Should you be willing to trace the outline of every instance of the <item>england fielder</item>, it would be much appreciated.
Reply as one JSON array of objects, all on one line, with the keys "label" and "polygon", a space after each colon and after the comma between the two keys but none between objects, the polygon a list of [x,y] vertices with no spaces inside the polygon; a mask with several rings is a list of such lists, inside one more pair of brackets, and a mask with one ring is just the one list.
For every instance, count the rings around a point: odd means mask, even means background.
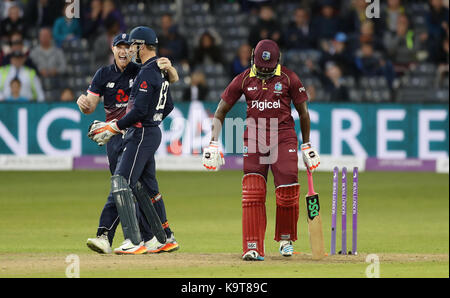
[{"label": "england fielder", "polygon": [[298,142],[291,113],[291,102],[299,113],[303,143],[301,149],[304,163],[312,172],[320,163],[319,155],[310,143],[310,119],[307,104],[307,96],[306,91],[296,74],[280,64],[280,52],[277,44],[271,40],[261,40],[254,49],[252,56],[251,67],[235,77],[222,94],[213,120],[212,135],[209,147],[204,149],[202,163],[207,170],[218,170],[225,162],[218,143],[218,139],[226,115],[241,96],[245,96],[247,107],[246,129],[244,133],[243,167],[242,194],[243,261],[264,260],[264,240],[266,228],[266,183],[269,166],[273,174],[276,191],[276,215],[275,240],[279,242],[279,251],[284,256],[291,256],[293,252],[293,241],[297,240],[297,225],[299,209],[298,157],[297,152]]},{"label": "england fielder", "polygon": [[154,222],[159,220],[158,216],[154,217],[152,212],[153,208],[152,202],[148,196],[142,196],[142,189],[154,198],[160,196],[155,173],[155,162],[154,155],[161,143],[161,132],[159,125],[163,120],[173,109],[173,104],[169,90],[169,83],[167,75],[158,67],[156,54],[157,38],[155,32],[150,28],[142,26],[133,29],[129,34],[130,49],[136,59],[142,62],[141,68],[134,81],[128,102],[126,115],[119,120],[115,119],[108,122],[95,121],[92,125],[88,136],[100,145],[105,144],[113,137],[124,132],[124,149],[120,160],[111,179],[111,190],[120,218],[125,239],[121,245],[113,251],[117,254],[139,254],[146,253],[147,249],[141,236],[135,211],[134,198],[136,198],[140,208],[149,222],[153,222],[152,231],[158,239],[159,245],[153,252],[168,250],[178,247],[173,234],[164,234],[164,240],[160,241],[154,228],[158,224]]},{"label": "england fielder", "polygon": [[[113,119],[121,119],[125,114],[132,86],[135,79],[140,69],[140,65],[130,62],[131,58],[128,52],[129,48],[128,34],[122,33],[114,37],[111,49],[114,56],[114,63],[108,66],[102,67],[97,71],[87,91],[87,95],[82,95],[78,98],[77,103],[81,111],[85,114],[90,114],[95,110],[102,96],[104,100],[104,108],[107,122]],[[89,238],[86,245],[93,250],[100,253],[111,253],[111,247],[114,236],[119,220],[117,209],[111,192],[107,200],[100,217],[96,238]],[[123,142],[122,135],[118,135],[111,138],[106,147],[110,171],[113,175],[123,150]],[[136,209],[139,219],[139,223],[144,241],[148,251],[152,252],[161,248],[161,246],[153,235],[152,231],[147,222],[139,213],[139,208]],[[153,198],[155,207],[165,227],[165,231],[169,237],[172,233],[166,219],[164,203],[160,195],[157,195]],[[178,81],[178,75],[176,70],[167,58],[160,58],[157,63],[161,69],[166,72],[171,83]],[[171,251],[175,250],[177,245],[175,240],[175,244],[171,245],[171,249],[166,251]]]}]

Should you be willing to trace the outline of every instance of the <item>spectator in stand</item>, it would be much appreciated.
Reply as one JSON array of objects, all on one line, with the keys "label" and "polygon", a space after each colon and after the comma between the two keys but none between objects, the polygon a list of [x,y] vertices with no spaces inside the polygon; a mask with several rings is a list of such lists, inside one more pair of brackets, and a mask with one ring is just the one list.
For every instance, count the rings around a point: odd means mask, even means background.
[{"label": "spectator in stand", "polygon": [[381,15],[381,19],[383,23],[383,29],[395,33],[396,31],[399,16],[406,14],[406,12],[405,8],[402,4],[401,0],[388,0],[387,2],[387,6],[382,10]]},{"label": "spectator in stand", "polygon": [[392,60],[397,69],[396,72],[402,72],[406,70],[405,67],[408,68],[410,64],[417,61],[416,53],[417,55],[417,49],[414,32],[409,26],[409,21],[406,15],[400,15],[398,19],[396,32],[394,33],[387,31],[384,36],[384,45],[387,51],[388,56],[390,60]]},{"label": "spectator in stand", "polygon": [[25,19],[29,28],[38,29],[42,27],[52,27],[55,21],[59,17],[60,13],[63,8],[64,1],[56,0],[28,0],[25,11]]},{"label": "spectator in stand", "polygon": [[360,29],[358,33],[352,35],[350,42],[350,48],[352,52],[356,52],[360,48],[363,43],[372,43],[377,51],[384,51],[384,45],[382,40],[377,35],[375,31],[375,23],[370,20],[366,20],[361,24]]},{"label": "spectator in stand", "polygon": [[441,84],[446,79],[448,83],[449,67],[449,40],[448,38],[443,41],[441,49],[439,50],[437,55],[436,56],[435,63],[438,64],[437,74],[438,78],[438,84]]},{"label": "spectator in stand", "polygon": [[67,3],[64,7],[62,14],[55,22],[53,26],[53,37],[56,44],[59,48],[64,42],[81,38],[81,27],[79,22],[77,18],[70,18],[65,15],[65,11],[67,7],[71,3]]},{"label": "spectator in stand", "polygon": [[3,41],[7,41],[9,36],[14,32],[19,32],[23,35],[25,34],[26,28],[24,19],[21,16],[21,10],[19,6],[17,5],[13,5],[9,7],[8,13],[8,17],[1,21],[0,24],[0,37]]},{"label": "spectator in stand", "polygon": [[385,78],[391,88],[392,84],[395,78],[395,74],[394,69],[391,62],[383,59],[380,55],[375,53],[374,49],[371,43],[362,44],[360,53],[356,56],[355,63],[358,70],[358,75],[361,76],[372,77],[377,76],[377,77],[381,76]]},{"label": "spectator in stand", "polygon": [[342,30],[346,33],[351,35],[360,32],[361,24],[367,20],[366,12],[367,4],[365,0],[351,0],[351,6],[348,11],[343,14],[341,21]]},{"label": "spectator in stand", "polygon": [[325,92],[327,97],[332,101],[341,102],[349,101],[350,100],[348,88],[343,84],[343,75],[340,67],[331,61],[327,62],[325,66],[325,71],[323,72],[310,60],[305,61],[305,65],[310,71],[313,75],[320,79],[322,84],[322,88]]},{"label": "spectator in stand", "polygon": [[287,49],[291,49],[302,50],[315,48],[316,42],[315,37],[312,31],[310,19],[310,13],[306,8],[300,7],[295,10],[294,15],[294,19],[289,26],[284,36],[285,45]]},{"label": "spectator in stand", "polygon": [[321,2],[320,15],[313,18],[312,24],[312,28],[314,28],[314,34],[318,40],[328,40],[333,39],[336,34],[340,31],[340,25],[341,23],[338,17],[337,17],[335,8],[332,0],[322,0]]},{"label": "spectator in stand", "polygon": [[23,37],[21,33],[19,32],[15,32],[10,36],[9,45],[4,47],[3,47],[2,51],[3,55],[3,57],[2,61],[0,65],[6,65],[11,63],[11,53],[16,51],[20,51],[21,52],[25,55],[26,59],[25,61],[25,65],[36,70],[37,70],[36,66],[30,58],[29,55],[29,49],[24,43]]},{"label": "spectator in stand", "polygon": [[102,14],[102,19],[104,23],[108,19],[114,19],[118,22],[120,26],[119,30],[121,31],[119,32],[125,32],[127,28],[126,27],[123,16],[120,12],[116,5],[115,1],[111,0],[105,0],[103,1]]},{"label": "spectator in stand", "polygon": [[52,36],[52,32],[50,28],[41,28],[39,34],[39,46],[38,46],[31,50],[30,57],[36,66],[41,77],[52,77],[59,76],[64,74],[66,70],[66,62],[63,51],[61,49],[54,46]]},{"label": "spectator in stand", "polygon": [[234,77],[241,73],[246,69],[250,67],[250,61],[251,57],[252,49],[249,44],[244,44],[239,47],[239,48],[237,52],[237,56],[235,57],[231,63],[231,73],[232,77]]},{"label": "spectator in stand", "polygon": [[346,86],[342,84],[342,73],[340,67],[333,63],[328,63],[326,66],[325,76],[321,78],[324,86],[325,91],[329,94],[329,98],[333,101],[342,102],[349,101],[350,99],[348,90]]},{"label": "spectator in stand", "polygon": [[277,21],[275,13],[272,7],[266,4],[261,6],[259,13],[259,18],[257,24],[251,28],[248,41],[253,49],[259,41],[263,39],[269,39],[273,40],[278,43],[279,47],[283,46],[282,35],[282,31],[281,27]]},{"label": "spectator in stand", "polygon": [[193,102],[198,101],[202,101],[206,100],[209,90],[204,73],[203,73],[199,71],[196,71],[191,74],[190,79],[190,85],[184,89],[182,100],[184,101]]},{"label": "spectator in stand", "polygon": [[196,65],[207,64],[220,64],[225,65],[223,55],[221,49],[218,45],[214,36],[209,31],[205,31],[200,37],[198,46],[194,49],[194,53],[193,58],[191,62],[191,66],[193,69]]},{"label": "spectator in stand", "polygon": [[20,95],[21,87],[21,83],[19,79],[15,78],[10,83],[11,95],[5,99],[5,101],[20,102],[25,102],[30,100]]},{"label": "spectator in stand", "polygon": [[83,37],[90,39],[95,39],[101,32],[104,28],[102,17],[102,12],[103,4],[101,0],[92,0],[90,3],[90,7],[88,11],[85,12],[82,24],[83,24]]},{"label": "spectator in stand", "polygon": [[159,56],[166,57],[174,63],[181,62],[185,63],[188,56],[188,49],[186,41],[184,37],[179,34],[177,27],[173,22],[172,16],[169,14],[164,14],[161,18],[161,31],[158,35],[158,46]]},{"label": "spectator in stand", "polygon": [[93,46],[94,48],[94,52],[91,57],[92,57],[91,65],[93,65],[97,69],[105,65],[108,65],[114,63],[114,58],[113,54],[111,50],[111,45],[114,37],[120,33],[120,25],[118,21],[114,18],[110,18],[105,21],[105,24],[107,31],[101,34],[95,41]]},{"label": "spectator in stand", "polygon": [[449,10],[443,4],[443,0],[429,0],[430,11],[428,13],[426,17],[428,30],[429,40],[429,49],[430,53],[434,53],[438,52],[441,47],[443,41],[449,37]]},{"label": "spectator in stand", "polygon": [[331,61],[332,62],[339,66],[345,76],[356,76],[356,71],[354,63],[354,57],[351,51],[347,49],[347,35],[342,32],[338,32],[335,37],[330,43],[323,43],[327,46],[323,50],[321,58],[319,62],[322,69],[324,69],[326,64]]},{"label": "spectator in stand", "polygon": [[13,6],[19,6],[20,9],[21,7],[22,1],[10,0],[0,0],[0,21],[4,20],[4,19],[8,18],[9,8]]},{"label": "spectator in stand", "polygon": [[16,51],[12,53],[11,60],[11,64],[0,67],[0,99],[8,98],[12,96],[11,81],[15,79],[19,79],[22,84],[20,92],[20,96],[27,98],[31,100],[36,100],[40,102],[44,101],[44,93],[41,84],[40,80],[35,70],[24,65],[25,61],[25,56],[21,51]]},{"label": "spectator in stand", "polygon": [[60,101],[63,102],[73,102],[75,100],[75,96],[72,90],[73,89],[68,88],[64,88],[61,93],[60,97]]}]

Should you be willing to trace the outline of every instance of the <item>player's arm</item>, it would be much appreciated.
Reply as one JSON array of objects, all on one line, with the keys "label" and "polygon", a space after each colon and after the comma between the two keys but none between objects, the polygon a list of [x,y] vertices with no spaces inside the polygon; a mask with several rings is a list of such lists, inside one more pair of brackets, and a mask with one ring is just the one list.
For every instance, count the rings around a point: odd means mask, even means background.
[{"label": "player's arm", "polygon": [[221,99],[214,115],[212,127],[211,138],[209,146],[203,150],[202,165],[208,170],[218,171],[221,166],[225,164],[225,160],[221,151],[220,146],[218,141],[226,115],[230,111],[232,107],[243,94],[242,87],[242,75],[237,75],[222,94]]},{"label": "player's arm", "polygon": [[226,102],[222,99],[221,99],[215,112],[212,125],[211,140],[211,142],[217,142],[219,138],[220,133],[222,130],[223,124],[226,117],[227,113],[231,110],[232,106]]},{"label": "player's arm", "polygon": [[94,112],[98,104],[103,93],[104,84],[103,75],[102,77],[103,68],[98,69],[93,78],[91,83],[88,88],[86,95],[82,94],[77,100],[77,104],[81,112],[85,114],[90,114]]},{"label": "player's arm", "polygon": [[94,112],[97,106],[100,101],[100,96],[94,95],[90,93],[85,94],[87,95],[81,94],[77,100],[77,104],[80,110],[83,114],[90,114]]},{"label": "player's arm", "polygon": [[171,62],[168,58],[164,57],[162,57],[157,60],[158,67],[162,70],[166,72],[168,76],[169,83],[174,83],[178,81],[179,79],[179,77],[176,69],[172,66]]},{"label": "player's arm", "polygon": [[303,143],[309,143],[310,141],[310,118],[307,103],[308,102],[304,101],[300,103],[294,103],[294,105],[299,115],[300,119],[300,125],[302,136]]},{"label": "player's arm", "polygon": [[320,164],[320,157],[317,151],[313,147],[310,141],[310,119],[307,102],[308,98],[307,95],[306,90],[302,84],[298,76],[293,73],[291,75],[291,83],[289,87],[289,92],[300,118],[300,126],[302,137],[303,142],[301,146],[302,155],[305,165],[311,172],[315,170]]},{"label": "player's arm", "polygon": [[208,170],[216,171],[220,169],[221,166],[225,164],[225,161],[223,153],[220,149],[219,143],[218,141],[226,115],[233,106],[222,99],[221,99],[215,112],[212,125],[211,134],[211,140],[209,146],[203,150],[202,165]]}]

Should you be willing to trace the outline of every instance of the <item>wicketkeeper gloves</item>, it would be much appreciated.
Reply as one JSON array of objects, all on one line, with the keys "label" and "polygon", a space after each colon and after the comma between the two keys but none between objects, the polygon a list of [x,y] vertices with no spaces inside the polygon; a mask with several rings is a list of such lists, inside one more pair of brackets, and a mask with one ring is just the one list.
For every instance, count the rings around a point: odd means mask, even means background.
[{"label": "wicketkeeper gloves", "polygon": [[118,127],[116,123],[118,121],[115,119],[109,122],[103,122],[96,120],[89,126],[89,130],[88,137],[99,145],[102,146],[106,144],[110,139],[113,136],[122,132]]}]

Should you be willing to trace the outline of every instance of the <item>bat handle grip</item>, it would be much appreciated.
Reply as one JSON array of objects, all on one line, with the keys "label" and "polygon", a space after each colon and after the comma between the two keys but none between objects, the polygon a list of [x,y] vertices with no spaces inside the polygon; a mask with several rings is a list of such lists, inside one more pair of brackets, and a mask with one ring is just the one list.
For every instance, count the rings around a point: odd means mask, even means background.
[{"label": "bat handle grip", "polygon": [[314,189],[313,180],[312,174],[308,168],[305,170],[307,171],[308,185],[308,195],[314,195],[315,193]]}]

